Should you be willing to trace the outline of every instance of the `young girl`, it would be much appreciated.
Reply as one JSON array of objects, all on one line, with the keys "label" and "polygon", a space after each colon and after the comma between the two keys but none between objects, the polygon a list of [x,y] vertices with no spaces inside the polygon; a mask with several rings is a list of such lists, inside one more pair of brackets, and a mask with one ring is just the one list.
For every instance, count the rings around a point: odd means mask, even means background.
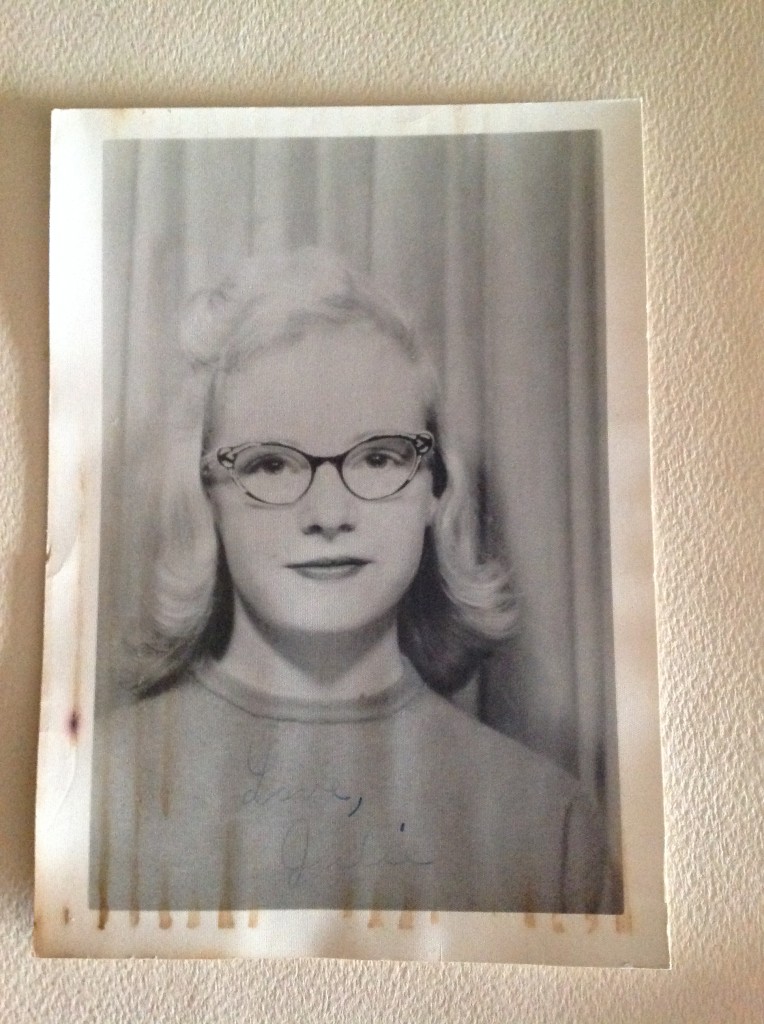
[{"label": "young girl", "polygon": [[453,706],[443,695],[467,681],[482,658],[513,631],[516,613],[504,568],[480,555],[473,505],[462,466],[441,427],[436,373],[407,324],[371,283],[324,252],[305,249],[272,260],[252,261],[230,282],[193,298],[182,335],[190,373],[169,447],[151,607],[132,664],[135,699],[113,711],[100,728],[102,771],[93,816],[92,900],[112,909],[356,908],[497,911],[596,912],[601,906],[606,855],[598,816],[574,780],[550,763]]}]

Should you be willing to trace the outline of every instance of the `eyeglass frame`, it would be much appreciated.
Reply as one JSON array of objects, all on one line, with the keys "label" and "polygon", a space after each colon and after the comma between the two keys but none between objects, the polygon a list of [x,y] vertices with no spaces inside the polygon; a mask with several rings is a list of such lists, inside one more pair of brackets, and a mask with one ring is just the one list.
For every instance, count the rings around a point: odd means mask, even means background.
[{"label": "eyeglass frame", "polygon": [[[429,431],[421,431],[414,434],[403,433],[373,435],[358,442],[342,453],[331,456],[314,456],[293,446],[278,442],[245,442],[235,446],[224,446],[201,457],[203,466],[214,459],[225,469],[236,484],[251,500],[272,507],[287,507],[295,504],[307,494],[313,483],[318,468],[325,463],[333,465],[343,485],[349,493],[360,500],[367,501],[385,500],[401,492],[415,477],[425,456],[435,451],[435,436]],[[235,461],[238,454],[246,449],[258,445],[266,445],[297,453],[305,459],[310,469],[310,478],[308,484],[298,497],[288,502],[270,502],[250,493],[238,477],[235,470]],[[411,442],[414,447],[416,458],[410,474],[402,484],[389,494],[373,497],[365,497],[355,492],[348,484],[343,474],[343,464],[348,455],[362,445],[375,441],[391,438],[401,438]]]}]

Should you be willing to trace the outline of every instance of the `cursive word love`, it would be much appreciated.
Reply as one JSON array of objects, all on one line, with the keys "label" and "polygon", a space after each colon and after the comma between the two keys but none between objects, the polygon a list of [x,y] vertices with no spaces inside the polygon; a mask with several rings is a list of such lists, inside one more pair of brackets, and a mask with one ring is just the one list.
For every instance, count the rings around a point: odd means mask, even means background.
[{"label": "cursive word love", "polygon": [[296,803],[311,804],[327,798],[348,804],[349,809],[348,816],[352,817],[360,809],[363,799],[362,795],[347,793],[338,781],[322,781],[318,778],[308,781],[302,781],[288,785],[279,780],[274,762],[274,740],[269,738],[265,743],[254,745],[250,748],[247,765],[250,774],[254,780],[254,784],[243,793],[241,799],[242,806],[266,807],[272,804]]}]

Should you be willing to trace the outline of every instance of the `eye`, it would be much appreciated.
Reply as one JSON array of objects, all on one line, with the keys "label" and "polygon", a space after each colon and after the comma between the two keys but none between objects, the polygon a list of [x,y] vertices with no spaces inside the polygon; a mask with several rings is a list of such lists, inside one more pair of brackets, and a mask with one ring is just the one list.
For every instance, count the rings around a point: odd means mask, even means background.
[{"label": "eye", "polygon": [[399,450],[392,444],[368,446],[361,454],[360,463],[367,468],[375,470],[387,470],[404,466],[410,461],[410,452],[406,450]]},{"label": "eye", "polygon": [[369,441],[361,443],[348,454],[345,468],[352,472],[368,471],[383,472],[388,472],[409,466],[417,454],[409,440],[403,437],[392,436],[383,438],[375,438]]},{"label": "eye", "polygon": [[274,451],[263,446],[244,450],[240,453],[235,466],[237,474],[242,477],[262,476],[267,477],[275,477],[291,473],[299,473],[305,469],[298,453],[293,454],[288,451]]},{"label": "eye", "polygon": [[259,458],[248,466],[246,471],[251,474],[262,473],[268,475],[277,475],[286,469],[286,460],[281,457],[271,455]]},{"label": "eye", "polygon": [[364,455],[363,462],[369,467],[375,469],[383,469],[393,465],[400,465],[400,458],[396,458],[392,453],[382,450],[373,450],[368,452]]}]

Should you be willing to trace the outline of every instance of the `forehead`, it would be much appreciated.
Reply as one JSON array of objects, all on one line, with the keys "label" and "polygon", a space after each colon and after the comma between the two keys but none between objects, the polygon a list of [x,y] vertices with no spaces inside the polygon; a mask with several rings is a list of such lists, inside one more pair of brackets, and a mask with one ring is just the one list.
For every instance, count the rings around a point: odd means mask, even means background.
[{"label": "forehead", "polygon": [[317,453],[337,451],[371,432],[417,431],[425,426],[426,400],[422,371],[398,343],[370,324],[360,323],[338,327],[312,327],[296,342],[275,345],[254,355],[225,377],[217,388],[212,427],[211,446],[254,440],[281,440]]}]

